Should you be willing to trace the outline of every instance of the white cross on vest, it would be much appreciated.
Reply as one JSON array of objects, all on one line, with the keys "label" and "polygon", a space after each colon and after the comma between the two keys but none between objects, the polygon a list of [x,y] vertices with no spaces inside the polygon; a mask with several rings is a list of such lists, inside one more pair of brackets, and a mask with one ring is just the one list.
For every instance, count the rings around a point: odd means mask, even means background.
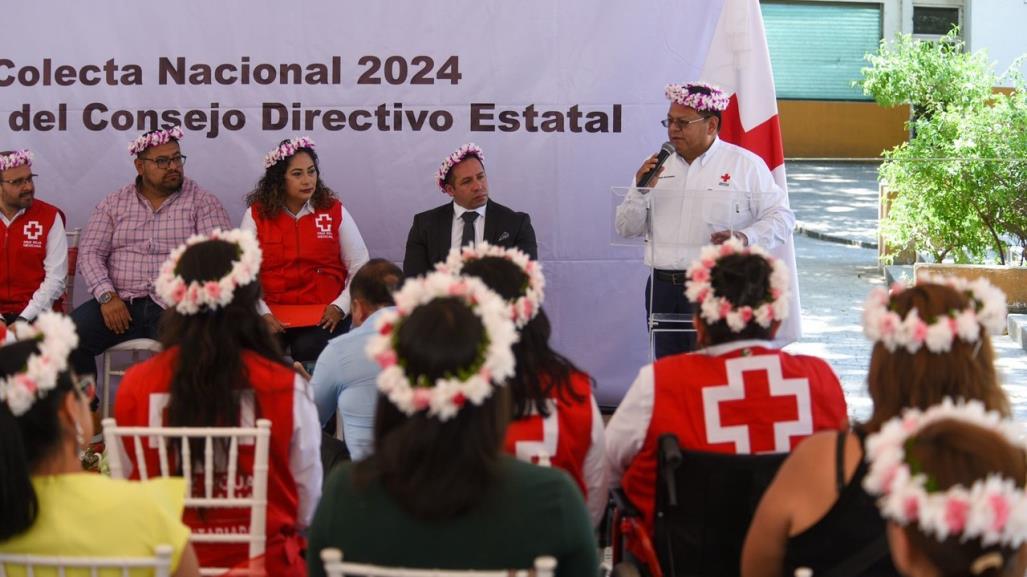
[{"label": "white cross on vest", "polygon": [[23,228],[23,233],[26,239],[34,241],[39,239],[43,232],[43,228],[39,222],[35,220],[33,220],[26,223]]},{"label": "white cross on vest", "polygon": [[[736,454],[751,454],[754,437],[750,424],[724,425],[722,410],[724,404],[730,403],[744,409],[749,408],[754,416],[762,413],[766,422],[767,404],[794,406],[798,415],[794,420],[773,421],[773,452],[788,452],[791,448],[791,437],[811,435],[813,426],[809,381],[805,378],[783,378],[779,357],[775,355],[759,355],[728,359],[725,364],[729,382],[724,385],[707,387],[702,390],[704,417],[708,443],[734,443]],[[751,388],[747,396],[745,376],[747,372],[765,374],[769,394],[760,395]],[[768,440],[765,433],[760,439],[765,446]]]},{"label": "white cross on vest", "polygon": [[330,214],[324,213],[317,216],[315,220],[315,224],[317,228],[322,235],[331,235],[332,218]]}]

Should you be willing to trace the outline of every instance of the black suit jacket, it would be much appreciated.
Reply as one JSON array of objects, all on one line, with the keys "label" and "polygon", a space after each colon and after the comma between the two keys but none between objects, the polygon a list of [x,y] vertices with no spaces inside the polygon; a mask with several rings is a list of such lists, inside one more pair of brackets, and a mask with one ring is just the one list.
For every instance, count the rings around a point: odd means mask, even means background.
[{"label": "black suit jacket", "polygon": [[[445,260],[451,248],[454,212],[452,202],[415,215],[407,240],[404,262],[404,275],[408,278],[419,276],[431,271],[436,263]],[[489,199],[485,209],[484,240],[488,243],[505,247],[516,247],[530,256],[533,260],[537,260],[537,247],[535,234],[528,214],[514,211]]]}]

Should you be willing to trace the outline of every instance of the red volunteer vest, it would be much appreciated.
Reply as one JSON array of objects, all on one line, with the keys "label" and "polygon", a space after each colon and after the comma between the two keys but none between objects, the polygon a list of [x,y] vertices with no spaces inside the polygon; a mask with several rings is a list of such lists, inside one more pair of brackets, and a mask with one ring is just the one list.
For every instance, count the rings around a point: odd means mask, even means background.
[{"label": "red volunteer vest", "polygon": [[[244,395],[241,410],[241,426],[253,426],[258,418],[266,418],[272,421],[269,455],[266,564],[269,575],[305,575],[305,564],[299,553],[304,543],[297,531],[298,493],[289,468],[290,445],[293,429],[294,372],[247,350],[244,355],[253,397],[248,400]],[[169,386],[179,349],[175,347],[132,367],[125,375],[116,397],[115,416],[118,424],[128,426],[164,426]],[[182,519],[196,533],[233,533],[247,531],[249,524],[249,511],[237,509],[206,509],[201,513],[187,508]],[[241,563],[249,556],[246,545],[198,544],[194,546],[202,566],[232,567]],[[252,487],[254,445],[240,443],[236,487],[237,494],[246,495]],[[152,446],[144,440],[145,461],[150,476],[161,470],[156,442]],[[194,497],[204,496],[203,473],[194,469],[192,488]],[[225,471],[218,471],[215,477],[216,493],[225,495]],[[133,450],[126,450],[134,467],[133,478],[139,478]]]},{"label": "red volunteer vest", "polygon": [[643,446],[626,470],[621,483],[632,503],[642,511],[648,528],[652,532],[658,437],[666,433],[676,433],[682,448],[710,452],[743,454],[788,452],[806,437],[819,430],[837,430],[847,426],[847,410],[843,392],[837,377],[826,362],[816,357],[794,355],[763,347],[753,347],[732,351],[719,356],[691,353],[659,359],[654,366],[654,408]]},{"label": "red volunteer vest", "polygon": [[551,465],[568,472],[587,498],[587,490],[584,480],[583,469],[585,460],[591,445],[592,420],[593,416],[591,402],[592,396],[591,385],[588,375],[579,372],[571,374],[570,385],[572,392],[584,398],[582,402],[559,399],[550,400],[550,415],[544,419],[539,415],[532,415],[509,423],[503,449],[523,461],[536,462],[541,450],[550,456]]},{"label": "red volunteer vest", "polygon": [[59,213],[57,208],[36,198],[27,210],[12,221],[9,228],[0,220],[0,258],[2,262],[0,269],[0,314],[21,314],[45,278],[44,260],[46,255],[48,235]]},{"label": "red volunteer vest", "polygon": [[251,209],[257,228],[257,235],[263,254],[260,276],[265,301],[272,304],[328,304],[339,296],[345,286],[348,273],[340,253],[338,230],[342,220],[342,204],[336,200],[328,209],[320,210],[296,219],[282,210],[275,218],[265,219],[259,215],[259,205],[255,204]]}]

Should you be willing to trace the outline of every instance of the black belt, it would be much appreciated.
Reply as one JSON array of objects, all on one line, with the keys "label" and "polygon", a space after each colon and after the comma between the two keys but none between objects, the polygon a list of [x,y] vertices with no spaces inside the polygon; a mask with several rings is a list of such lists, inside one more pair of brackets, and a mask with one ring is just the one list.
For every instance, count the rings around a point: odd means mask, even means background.
[{"label": "black belt", "polygon": [[654,269],[653,274],[656,280],[663,282],[667,282],[674,285],[685,285],[687,278],[687,271]]}]

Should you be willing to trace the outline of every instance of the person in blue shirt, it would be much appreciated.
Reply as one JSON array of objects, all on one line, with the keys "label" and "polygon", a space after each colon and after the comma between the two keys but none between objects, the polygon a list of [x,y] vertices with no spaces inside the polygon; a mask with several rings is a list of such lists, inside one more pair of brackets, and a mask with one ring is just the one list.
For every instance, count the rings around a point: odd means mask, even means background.
[{"label": "person in blue shirt", "polygon": [[373,451],[373,424],[378,392],[375,381],[380,369],[379,365],[368,357],[365,350],[368,341],[375,333],[375,324],[382,311],[392,308],[394,304],[392,293],[402,284],[403,274],[400,268],[388,260],[375,258],[363,265],[350,281],[351,309],[353,328],[347,333],[332,339],[318,357],[311,382],[320,421],[323,428],[337,411],[342,416],[344,440],[353,461],[364,459]]}]

